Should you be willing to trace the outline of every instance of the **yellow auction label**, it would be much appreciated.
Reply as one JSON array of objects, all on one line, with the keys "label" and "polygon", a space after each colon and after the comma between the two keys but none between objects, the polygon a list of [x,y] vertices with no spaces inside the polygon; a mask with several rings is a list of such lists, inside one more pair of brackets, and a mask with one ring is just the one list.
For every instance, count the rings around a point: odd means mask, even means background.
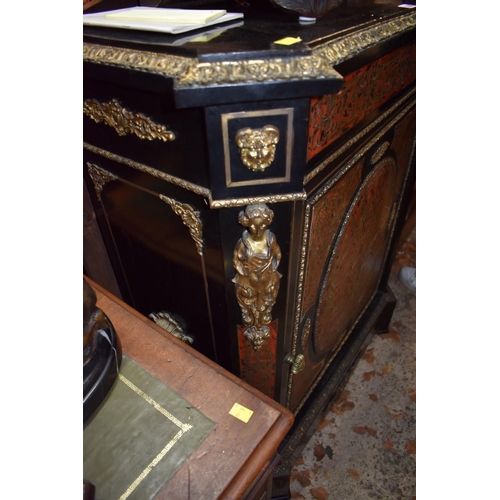
[{"label": "yellow auction label", "polygon": [[229,412],[231,415],[246,423],[248,422],[251,417],[253,413],[253,411],[237,403],[235,403]]},{"label": "yellow auction label", "polygon": [[276,44],[286,45],[287,46],[295,44],[300,42],[301,41],[302,41],[300,37],[286,37],[284,38],[274,42]]}]

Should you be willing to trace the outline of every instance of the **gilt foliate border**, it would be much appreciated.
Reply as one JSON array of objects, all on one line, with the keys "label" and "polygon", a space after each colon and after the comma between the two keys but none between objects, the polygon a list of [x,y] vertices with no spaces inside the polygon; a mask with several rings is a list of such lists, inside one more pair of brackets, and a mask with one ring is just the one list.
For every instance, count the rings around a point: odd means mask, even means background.
[{"label": "gilt foliate border", "polygon": [[294,57],[208,62],[200,62],[198,59],[146,51],[86,43],[83,44],[83,58],[85,62],[121,67],[157,74],[174,79],[177,88],[225,84],[248,83],[264,81],[308,80],[322,78],[342,78],[332,67],[370,47],[405,31],[416,28],[416,12],[412,12],[394,19],[386,20],[338,38],[326,42],[313,48],[310,55]]}]

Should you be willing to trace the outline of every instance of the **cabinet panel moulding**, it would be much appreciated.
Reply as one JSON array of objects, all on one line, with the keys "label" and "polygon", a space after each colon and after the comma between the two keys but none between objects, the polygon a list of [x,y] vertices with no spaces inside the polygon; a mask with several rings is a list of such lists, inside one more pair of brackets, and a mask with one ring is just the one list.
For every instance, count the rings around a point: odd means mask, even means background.
[{"label": "cabinet panel moulding", "polygon": [[226,208],[236,207],[250,204],[263,203],[275,203],[305,200],[307,196],[304,191],[296,193],[289,193],[274,195],[216,200],[212,200],[212,195],[210,190],[171,175],[148,166],[123,157],[100,148],[84,143],[84,149],[116,162],[122,164],[158,178],[199,195],[203,196],[208,200],[208,204],[211,209]]},{"label": "cabinet panel moulding", "polygon": [[236,207],[250,204],[269,203],[287,202],[294,201],[305,200],[307,197],[306,193],[304,191],[296,193],[290,193],[275,195],[241,198],[228,199],[222,200],[213,200],[209,203],[211,208],[225,208]]},{"label": "cabinet panel moulding", "polygon": [[201,195],[207,198],[211,198],[210,190],[184,180],[143,164],[134,161],[86,143],[84,143],[84,150],[85,149],[108,159],[135,169],[170,183],[199,195]]}]

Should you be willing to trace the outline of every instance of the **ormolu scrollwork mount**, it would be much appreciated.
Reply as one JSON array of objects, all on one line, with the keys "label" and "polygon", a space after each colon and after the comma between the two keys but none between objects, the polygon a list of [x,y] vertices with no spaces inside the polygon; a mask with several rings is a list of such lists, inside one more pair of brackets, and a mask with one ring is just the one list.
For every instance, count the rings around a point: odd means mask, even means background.
[{"label": "ormolu scrollwork mount", "polygon": [[121,362],[121,347],[112,324],[102,310],[96,307],[97,298],[93,289],[84,278],[83,283],[83,421],[85,425],[100,406],[116,380]]}]

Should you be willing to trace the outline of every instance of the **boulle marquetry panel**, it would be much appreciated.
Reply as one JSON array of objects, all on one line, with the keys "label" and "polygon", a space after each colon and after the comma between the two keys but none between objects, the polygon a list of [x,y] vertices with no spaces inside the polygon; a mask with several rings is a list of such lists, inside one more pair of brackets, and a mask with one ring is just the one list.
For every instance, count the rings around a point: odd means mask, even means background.
[{"label": "boulle marquetry panel", "polygon": [[346,75],[344,87],[339,93],[312,99],[309,124],[308,159],[313,157],[336,139],[360,122],[364,117],[384,103],[414,80],[416,76],[416,45],[414,43],[407,46],[400,48],[352,73]]},{"label": "boulle marquetry panel", "polygon": [[[244,22],[228,26],[202,44],[186,37],[84,27],[84,151],[83,174],[103,244],[109,258],[89,274],[96,283],[114,278],[124,301],[188,344],[295,413],[295,423],[279,450],[282,461],[274,477],[273,497],[287,499],[289,474],[311,425],[339,388],[374,333],[387,331],[395,303],[387,279],[415,176],[415,11],[366,1],[362,7],[344,5],[307,27],[267,4],[234,7],[244,11]],[[285,47],[274,42],[299,31],[302,42]]]},{"label": "boulle marquetry panel", "polygon": [[266,341],[265,348],[256,351],[248,340],[244,334],[246,329],[242,326],[238,326],[238,339],[240,362],[240,372],[243,379],[251,381],[252,385],[270,397],[274,397],[276,383],[277,361],[277,337],[278,325],[276,321],[269,323],[269,335]]},{"label": "boulle marquetry panel", "polygon": [[343,337],[348,331],[373,292],[380,272],[387,241],[388,225],[392,213],[395,196],[395,160],[388,159],[379,163],[367,177],[359,189],[345,216],[345,221],[330,253],[325,272],[320,288],[317,311],[314,326],[313,342],[314,350],[317,355],[323,355],[337,347]]},{"label": "boulle marquetry panel", "polygon": [[329,189],[324,195],[320,196],[317,202],[312,204],[311,217],[310,238],[307,250],[307,259],[306,280],[304,286],[304,300],[302,309],[305,313],[315,302],[319,285],[333,240],[340,227],[340,223],[353,196],[356,189],[360,185],[363,161],[359,161],[351,170],[348,175],[343,176],[336,185],[334,189]]}]

